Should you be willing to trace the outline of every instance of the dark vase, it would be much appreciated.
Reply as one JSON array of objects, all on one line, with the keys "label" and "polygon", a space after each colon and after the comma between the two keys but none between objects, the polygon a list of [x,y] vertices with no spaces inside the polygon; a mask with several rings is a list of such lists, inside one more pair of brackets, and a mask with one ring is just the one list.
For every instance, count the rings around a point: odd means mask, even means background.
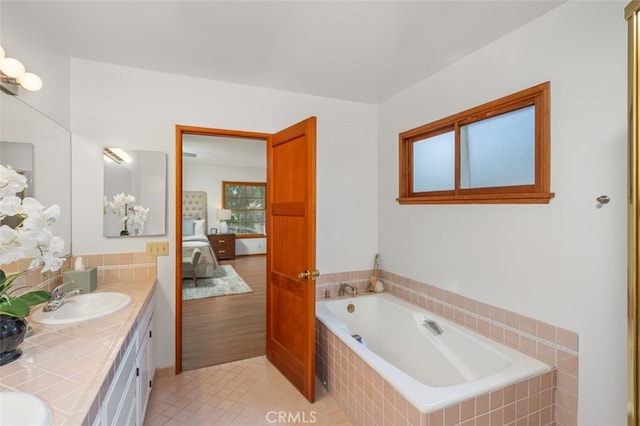
[{"label": "dark vase", "polygon": [[13,361],[20,357],[23,351],[18,346],[23,342],[27,328],[27,323],[23,318],[19,318],[6,315],[0,315],[0,366],[4,365]]}]

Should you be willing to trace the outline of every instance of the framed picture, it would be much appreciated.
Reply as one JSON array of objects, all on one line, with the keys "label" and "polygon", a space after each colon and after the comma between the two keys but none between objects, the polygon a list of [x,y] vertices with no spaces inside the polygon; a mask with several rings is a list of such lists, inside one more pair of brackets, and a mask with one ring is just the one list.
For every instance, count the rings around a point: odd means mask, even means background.
[{"label": "framed picture", "polygon": [[210,234],[217,234],[218,232],[217,228],[211,228],[210,230]]}]

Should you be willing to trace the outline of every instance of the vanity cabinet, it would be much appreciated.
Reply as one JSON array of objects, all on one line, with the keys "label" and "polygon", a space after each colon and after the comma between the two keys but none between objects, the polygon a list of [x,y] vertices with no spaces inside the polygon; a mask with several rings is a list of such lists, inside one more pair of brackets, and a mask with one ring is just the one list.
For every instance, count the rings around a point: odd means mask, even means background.
[{"label": "vanity cabinet", "polygon": [[138,323],[129,342],[124,350],[124,354],[118,364],[113,378],[100,407],[99,412],[93,423],[94,426],[129,425],[143,425],[154,376],[155,368],[155,355],[153,341],[153,324],[155,305],[155,299],[152,294],[150,302],[140,315]]},{"label": "vanity cabinet", "polygon": [[236,256],[236,251],[235,246],[236,238],[235,234],[208,234],[208,239],[218,260],[234,260]]},{"label": "vanity cabinet", "polygon": [[146,315],[140,324],[139,331],[142,332],[138,337],[140,345],[137,358],[137,373],[138,377],[137,384],[138,408],[137,412],[138,424],[143,425],[144,419],[150,396],[153,383],[155,368],[155,354],[153,342],[153,320],[154,318],[152,309],[147,309]]}]

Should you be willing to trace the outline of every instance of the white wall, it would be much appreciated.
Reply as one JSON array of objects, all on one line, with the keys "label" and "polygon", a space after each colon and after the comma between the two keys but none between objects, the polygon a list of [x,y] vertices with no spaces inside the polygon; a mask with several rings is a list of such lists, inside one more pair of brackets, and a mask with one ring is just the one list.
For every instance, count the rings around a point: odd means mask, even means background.
[{"label": "white wall", "polygon": [[[222,207],[222,181],[266,182],[266,157],[264,168],[248,167],[228,167],[217,165],[199,164],[193,163],[183,168],[183,190],[200,191],[207,191],[207,233],[212,226],[220,231],[220,223],[217,217],[217,213]],[[266,238],[252,238],[240,239],[236,238],[236,254],[238,255],[266,253]]]},{"label": "white wall", "polygon": [[[317,268],[326,273],[369,268],[377,246],[376,226],[377,222],[376,164],[377,110],[375,106],[230,84],[98,63],[74,58],[71,62],[71,127],[73,134],[73,210],[74,214],[73,235],[74,253],[81,254],[144,251],[146,241],[170,240],[170,256],[158,258],[158,274],[159,288],[157,325],[160,331],[158,367],[174,365],[174,328],[175,186],[175,124],[265,132],[274,132],[313,115],[317,116]],[[168,194],[168,236],[115,239],[102,238],[102,150],[103,146],[118,146],[126,149],[157,150],[169,153]]]},{"label": "white wall", "polygon": [[[623,15],[624,2],[573,2],[564,5],[469,56],[380,105],[378,170],[379,174],[379,238],[381,268],[559,326],[579,332],[579,425],[626,424],[626,45],[626,25]],[[400,206],[396,201],[398,186],[398,133],[548,80],[551,84],[552,190],[557,194],[549,205],[442,205]],[[604,193],[613,201],[599,209],[595,198]]]}]

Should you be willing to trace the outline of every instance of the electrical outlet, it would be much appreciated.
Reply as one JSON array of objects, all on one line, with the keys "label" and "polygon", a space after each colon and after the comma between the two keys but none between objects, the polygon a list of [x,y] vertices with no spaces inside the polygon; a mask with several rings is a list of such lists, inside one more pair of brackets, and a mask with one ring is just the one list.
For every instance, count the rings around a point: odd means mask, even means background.
[{"label": "electrical outlet", "polygon": [[146,252],[148,255],[163,256],[167,256],[169,253],[169,241],[164,241],[162,242],[148,242],[146,246]]}]

